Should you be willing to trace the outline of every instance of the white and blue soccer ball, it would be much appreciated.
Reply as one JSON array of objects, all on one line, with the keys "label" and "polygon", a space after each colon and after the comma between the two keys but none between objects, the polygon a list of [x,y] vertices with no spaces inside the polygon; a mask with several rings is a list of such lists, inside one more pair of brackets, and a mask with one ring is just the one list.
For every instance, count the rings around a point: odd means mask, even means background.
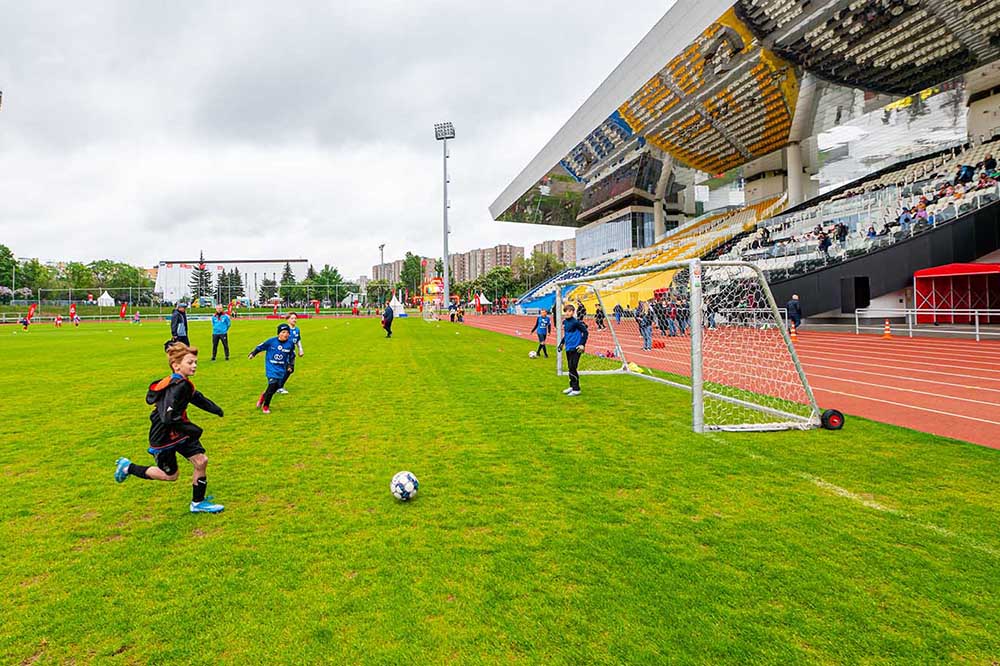
[{"label": "white and blue soccer ball", "polygon": [[392,479],[390,485],[390,489],[394,497],[402,501],[407,501],[413,498],[417,493],[419,486],[419,481],[410,471],[399,471]]},{"label": "white and blue soccer ball", "polygon": [[533,350],[529,352],[528,356],[533,359],[537,357],[537,352]]}]

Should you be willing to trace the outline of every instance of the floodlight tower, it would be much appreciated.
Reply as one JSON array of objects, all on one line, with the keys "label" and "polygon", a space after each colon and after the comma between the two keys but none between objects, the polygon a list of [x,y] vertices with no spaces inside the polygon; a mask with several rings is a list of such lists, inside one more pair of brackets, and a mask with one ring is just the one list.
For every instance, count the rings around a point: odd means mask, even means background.
[{"label": "floodlight tower", "polygon": [[447,164],[448,156],[447,140],[455,138],[455,130],[451,121],[434,124],[435,139],[443,142],[443,253],[443,272],[444,306],[447,310],[450,306],[449,259],[448,248],[448,237],[449,233],[448,222],[448,210],[449,206],[448,195],[448,168]]}]

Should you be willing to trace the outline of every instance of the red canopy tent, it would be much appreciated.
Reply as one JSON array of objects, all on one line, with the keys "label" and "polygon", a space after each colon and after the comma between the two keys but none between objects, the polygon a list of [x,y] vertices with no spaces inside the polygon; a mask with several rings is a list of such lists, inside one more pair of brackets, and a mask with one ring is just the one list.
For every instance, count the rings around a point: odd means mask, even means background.
[{"label": "red canopy tent", "polygon": [[[970,314],[919,314],[919,310],[975,310],[1000,309],[1000,264],[974,263],[954,263],[920,270],[914,273],[914,291],[919,323],[971,323],[973,318]],[[980,323],[1000,323],[1000,316],[980,316]]]}]

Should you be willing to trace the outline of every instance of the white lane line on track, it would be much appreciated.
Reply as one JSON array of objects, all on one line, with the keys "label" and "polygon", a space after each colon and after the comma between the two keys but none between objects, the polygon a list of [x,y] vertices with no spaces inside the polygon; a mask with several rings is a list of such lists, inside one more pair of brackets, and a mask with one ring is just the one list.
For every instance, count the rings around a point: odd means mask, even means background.
[{"label": "white lane line on track", "polygon": [[913,515],[868,499],[846,489],[826,481],[819,477],[804,473],[798,473],[799,477],[808,481],[824,491],[874,510],[901,518],[921,528],[958,541],[960,544],[995,557],[1000,557],[1000,552],[984,544],[934,524],[922,522]]},{"label": "white lane line on track", "polygon": [[897,391],[903,391],[931,397],[967,402],[994,407],[1000,408],[1000,402],[994,402],[984,401],[941,394],[931,393],[923,390],[909,389],[896,386],[886,385],[863,381],[846,379],[838,377],[808,373],[812,387],[817,388],[816,383],[812,381],[813,377],[835,381],[851,383]]},{"label": "white lane line on track", "polygon": [[845,360],[841,358],[817,355],[811,354],[799,354],[800,361],[804,364],[808,364],[808,359],[814,359],[820,361],[832,362],[881,369],[885,369],[887,366],[899,370],[904,370],[916,373],[942,375],[952,378],[958,377],[966,379],[974,379],[989,382],[1000,382],[1000,377],[987,377],[976,375],[963,374],[952,371],[929,370],[909,367],[909,364],[899,364],[904,367],[893,366],[893,363],[885,364],[870,363],[861,361]]},{"label": "white lane line on track", "polygon": [[904,408],[967,420],[993,425],[1000,426],[1000,422],[968,416],[965,416],[935,409],[920,407],[908,404],[877,398],[857,395],[847,392],[824,388],[813,387],[814,391],[819,391],[854,398],[861,400],[888,404]]},{"label": "white lane line on track", "polygon": [[1000,356],[994,357],[986,357],[972,353],[967,355],[928,353],[924,350],[916,349],[868,349],[841,343],[834,345],[818,345],[814,343],[799,340],[795,349],[805,351],[825,351],[835,353],[848,353],[854,356],[862,353],[867,357],[894,359],[898,358],[905,359],[917,358],[941,362],[953,362],[983,366],[988,370],[995,369],[1000,362]]},{"label": "white lane line on track", "polygon": [[[814,347],[800,343],[795,347],[798,354],[810,354],[821,353],[855,359],[881,360],[890,363],[903,360],[912,365],[924,365],[934,367],[939,367],[945,363],[978,364],[987,367],[969,367],[970,370],[989,372],[1000,374],[1000,364],[974,360],[959,357],[934,359],[918,353],[891,353],[876,350],[872,351],[853,349],[833,349],[824,346]],[[928,359],[928,362],[913,359]]]},{"label": "white lane line on track", "polygon": [[803,366],[806,370],[807,376],[813,376],[811,368],[820,368],[858,374],[874,375],[878,377],[896,379],[907,381],[926,383],[938,386],[950,386],[958,388],[980,391],[986,391],[1000,393],[1000,388],[993,388],[954,383],[940,380],[918,378],[884,373],[886,372],[877,372],[832,366],[803,362]]}]

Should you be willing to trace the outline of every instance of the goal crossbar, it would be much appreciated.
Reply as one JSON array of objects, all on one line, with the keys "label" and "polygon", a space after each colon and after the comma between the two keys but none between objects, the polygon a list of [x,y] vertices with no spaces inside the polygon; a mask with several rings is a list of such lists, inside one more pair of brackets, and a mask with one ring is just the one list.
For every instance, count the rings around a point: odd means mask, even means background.
[{"label": "goal crossbar", "polygon": [[[610,329],[610,341],[613,346],[613,362],[621,362],[616,368],[580,370],[580,374],[595,375],[629,375],[687,390],[692,394],[692,429],[699,433],[709,430],[768,430],[813,428],[820,424],[820,410],[773,295],[760,268],[749,262],[725,261],[704,261],[694,259],[561,280],[556,283],[555,323],[557,332],[561,332],[563,323],[563,293],[566,287],[581,287],[590,291],[608,325],[600,327]],[[632,277],[637,278],[667,271],[687,271],[688,282],[684,285],[685,294],[689,295],[690,333],[690,384],[646,373],[629,359],[629,350],[624,346],[612,321],[619,321],[619,315],[608,317],[599,285]],[[805,407],[802,414],[782,409],[781,398],[778,405],[770,404],[778,396],[755,395],[753,390],[737,384],[728,387],[740,395],[729,395],[719,391],[727,386],[714,381],[705,382],[705,332],[707,323],[714,329],[716,316],[734,321],[733,330],[758,326],[780,332],[781,343],[773,352],[787,355],[782,361],[792,363],[794,374],[789,373],[783,383],[795,386],[798,397],[794,402]],[[763,297],[764,302],[741,308],[712,308],[715,312],[706,323],[703,277],[707,271],[726,277],[728,271],[754,282],[755,293]],[[705,399],[724,403],[779,419],[758,423],[705,423]],[[562,354],[557,355],[557,375],[565,375]],[[711,286],[724,290],[726,283],[721,281]]]}]

